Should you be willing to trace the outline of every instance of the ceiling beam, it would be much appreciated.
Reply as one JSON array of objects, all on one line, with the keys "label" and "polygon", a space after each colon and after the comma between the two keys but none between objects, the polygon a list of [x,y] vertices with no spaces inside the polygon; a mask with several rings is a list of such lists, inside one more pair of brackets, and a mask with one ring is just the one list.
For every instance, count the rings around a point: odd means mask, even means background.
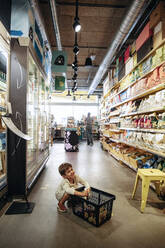
[{"label": "ceiling beam", "polygon": [[[93,3],[95,4],[91,3],[83,3],[79,2],[79,6],[92,7],[96,7],[111,8],[125,8],[128,6],[119,4],[118,5],[114,4],[99,4]],[[56,1],[56,5],[62,5],[71,6],[75,6],[75,2],[67,2],[63,1],[63,2]]]}]

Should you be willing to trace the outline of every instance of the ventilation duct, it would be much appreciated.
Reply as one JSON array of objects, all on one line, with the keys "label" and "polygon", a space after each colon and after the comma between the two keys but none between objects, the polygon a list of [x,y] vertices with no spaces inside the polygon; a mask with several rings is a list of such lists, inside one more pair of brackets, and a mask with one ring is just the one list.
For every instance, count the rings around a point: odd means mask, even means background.
[{"label": "ventilation duct", "polygon": [[51,11],[52,12],[53,24],[56,37],[57,45],[58,50],[60,50],[61,52],[62,48],[61,42],[59,29],[58,22],[56,9],[55,0],[48,0],[50,1]]},{"label": "ventilation duct", "polygon": [[107,71],[110,65],[113,61],[115,53],[116,53],[119,46],[124,39],[130,31],[132,27],[136,21],[140,12],[146,8],[150,1],[144,0],[138,1],[140,0],[135,0],[130,7],[120,27],[118,32],[117,32],[115,37],[108,50],[103,60],[100,65],[98,70],[93,80],[89,89],[88,94],[92,94],[103,77]]},{"label": "ventilation duct", "polygon": [[44,41],[48,47],[49,48],[49,52],[48,53],[50,57],[51,60],[51,50],[50,43],[48,39],[47,34],[46,35],[44,24],[43,24],[41,15],[40,10],[38,5],[38,1],[34,0],[29,0],[30,4],[32,8],[33,12],[34,15],[36,20],[37,20],[38,25],[40,28],[40,30],[42,34]]}]

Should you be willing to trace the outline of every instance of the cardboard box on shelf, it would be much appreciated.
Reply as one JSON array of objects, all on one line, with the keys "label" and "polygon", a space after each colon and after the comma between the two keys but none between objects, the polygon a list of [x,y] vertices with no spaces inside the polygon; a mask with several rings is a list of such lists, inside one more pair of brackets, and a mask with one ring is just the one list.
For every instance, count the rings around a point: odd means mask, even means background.
[{"label": "cardboard box on shelf", "polygon": [[155,48],[160,45],[162,41],[165,37],[165,20],[160,22],[155,26],[154,30],[153,43],[153,48]]},{"label": "cardboard box on shelf", "polygon": [[165,3],[164,1],[160,1],[160,2],[157,6],[153,11],[150,16],[150,20],[149,24],[151,30],[152,29],[161,21],[165,20]]},{"label": "cardboard box on shelf", "polygon": [[138,37],[136,41],[136,51],[138,51],[141,47],[149,38],[150,37],[151,37],[153,32],[152,31],[150,28],[149,23],[150,22],[148,22]]}]

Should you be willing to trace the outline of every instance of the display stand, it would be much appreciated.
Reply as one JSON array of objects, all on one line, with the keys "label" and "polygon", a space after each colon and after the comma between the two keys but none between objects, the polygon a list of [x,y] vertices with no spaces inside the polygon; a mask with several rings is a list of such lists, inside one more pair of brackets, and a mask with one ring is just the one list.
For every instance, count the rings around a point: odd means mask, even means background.
[{"label": "display stand", "polygon": [[79,151],[78,144],[78,140],[77,129],[75,128],[67,128],[65,131],[64,143],[65,149],[68,152],[75,152]]}]

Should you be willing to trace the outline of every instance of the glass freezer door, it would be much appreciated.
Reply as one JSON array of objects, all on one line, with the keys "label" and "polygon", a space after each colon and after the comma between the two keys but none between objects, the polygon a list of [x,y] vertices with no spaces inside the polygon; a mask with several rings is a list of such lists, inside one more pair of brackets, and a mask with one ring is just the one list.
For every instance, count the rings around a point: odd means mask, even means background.
[{"label": "glass freezer door", "polygon": [[32,139],[28,141],[27,142],[27,176],[28,178],[32,174],[35,169],[38,150],[38,123],[39,125],[38,118],[38,87],[39,77],[39,73],[38,69],[31,56],[30,55],[29,64],[29,78],[27,88],[27,133]]},{"label": "glass freezer door", "polygon": [[3,121],[2,120],[2,116],[7,113],[5,112],[7,111],[6,102],[8,98],[8,72],[9,62],[8,64],[9,58],[9,45],[1,33],[2,29],[4,29],[2,26],[1,22],[0,24],[0,71],[0,190],[7,182],[6,177],[7,179],[6,170],[6,127]]}]

